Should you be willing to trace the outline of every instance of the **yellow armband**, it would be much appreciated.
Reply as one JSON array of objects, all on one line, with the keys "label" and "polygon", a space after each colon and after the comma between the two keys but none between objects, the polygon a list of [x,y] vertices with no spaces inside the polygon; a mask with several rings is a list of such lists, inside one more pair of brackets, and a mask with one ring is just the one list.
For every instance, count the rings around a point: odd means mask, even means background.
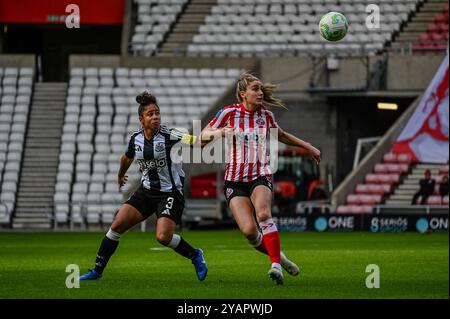
[{"label": "yellow armband", "polygon": [[181,140],[182,143],[188,145],[192,145],[196,143],[197,137],[189,134],[183,134]]}]

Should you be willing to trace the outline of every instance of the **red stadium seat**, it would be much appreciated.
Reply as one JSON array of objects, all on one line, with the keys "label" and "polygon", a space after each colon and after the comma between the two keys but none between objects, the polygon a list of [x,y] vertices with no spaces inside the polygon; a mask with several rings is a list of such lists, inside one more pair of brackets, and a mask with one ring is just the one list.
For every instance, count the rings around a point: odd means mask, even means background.
[{"label": "red stadium seat", "polygon": [[349,195],[348,195],[346,199],[346,203],[350,205],[356,205],[360,204],[360,197],[359,195],[351,194]]},{"label": "red stadium seat", "polygon": [[445,205],[449,205],[449,196],[447,195],[448,196],[443,196],[442,200],[442,204]]},{"label": "red stadium seat", "polygon": [[376,164],[374,168],[374,172],[377,173],[386,174],[390,171],[388,171],[388,167],[387,165],[389,164]]},{"label": "red stadium seat", "polygon": [[434,41],[443,41],[444,39],[444,38],[443,34],[438,33],[434,33],[430,35],[431,39]]},{"label": "red stadium seat", "polygon": [[382,202],[382,196],[380,195],[359,195],[359,202],[363,205],[373,205],[378,204]]},{"label": "red stadium seat", "polygon": [[439,25],[434,24],[430,24],[427,29],[427,32],[431,34],[434,33],[438,33],[440,30],[438,26]]},{"label": "red stadium seat", "polygon": [[373,194],[378,195],[382,195],[386,194],[391,193],[392,189],[392,186],[389,184],[372,184],[374,185],[369,185],[370,193]]},{"label": "red stadium seat", "polygon": [[211,173],[207,173],[191,177],[191,198],[217,198],[217,185],[216,172]]},{"label": "red stadium seat", "polygon": [[383,156],[383,162],[386,163],[397,163],[397,155],[393,153],[388,153]]},{"label": "red stadium seat", "polygon": [[435,20],[436,24],[443,23],[449,22],[448,21],[448,16],[447,16],[444,14],[437,14],[435,18]]},{"label": "red stadium seat", "polygon": [[435,183],[438,184],[440,184],[442,181],[444,175],[438,175],[431,178],[435,179]]},{"label": "red stadium seat", "polygon": [[351,213],[356,214],[369,214],[373,212],[373,206],[369,205],[339,205],[336,211],[337,214],[347,214]]},{"label": "red stadium seat", "polygon": [[449,172],[449,165],[445,165],[439,168],[439,174],[448,174]]},{"label": "red stadium seat", "polygon": [[367,174],[365,178],[365,182],[369,184],[388,184],[390,185],[395,184],[400,182],[400,174]]},{"label": "red stadium seat", "polygon": [[431,39],[431,38],[430,34],[423,34],[419,36],[420,41],[424,42],[432,40]]},{"label": "red stadium seat", "polygon": [[374,170],[377,173],[395,173],[400,174],[405,173],[409,171],[409,165],[407,164],[376,164]]},{"label": "red stadium seat", "polygon": [[412,48],[415,50],[419,50],[423,49],[425,45],[424,42],[415,42],[412,44]]},{"label": "red stadium seat", "polygon": [[355,193],[358,194],[366,194],[370,193],[370,191],[368,185],[369,184],[359,184],[356,186]]},{"label": "red stadium seat", "polygon": [[440,43],[435,43],[435,47],[433,47],[437,50],[441,50],[439,51],[445,50],[446,50],[446,49],[448,45],[448,43],[442,42],[438,42]]},{"label": "red stadium seat", "polygon": [[449,27],[448,23],[440,23],[437,25],[440,32],[443,33],[448,33],[449,29]]},{"label": "red stadium seat", "polygon": [[441,196],[433,195],[431,196],[429,196],[427,200],[427,204],[430,205],[442,205],[442,198]]},{"label": "red stadium seat", "polygon": [[391,192],[392,188],[393,187],[389,184],[358,184],[355,190],[356,195],[357,194],[364,194],[383,195]]},{"label": "red stadium seat", "polygon": [[412,163],[413,160],[409,154],[399,154],[397,157],[398,164],[399,163],[404,164],[408,164]]}]

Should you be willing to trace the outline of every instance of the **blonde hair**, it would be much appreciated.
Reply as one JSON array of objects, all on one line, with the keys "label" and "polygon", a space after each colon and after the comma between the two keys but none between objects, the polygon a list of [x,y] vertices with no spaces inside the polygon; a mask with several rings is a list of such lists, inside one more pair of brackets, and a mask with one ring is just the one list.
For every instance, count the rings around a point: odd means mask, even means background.
[{"label": "blonde hair", "polygon": [[[236,96],[239,102],[243,102],[241,95],[240,97],[240,93],[246,90],[249,84],[255,81],[263,82],[254,75],[247,71],[242,72],[237,83],[236,90]],[[279,86],[271,83],[263,83],[262,88],[264,94],[263,101],[269,104],[287,109],[281,100],[273,96],[274,90],[275,92],[278,87]]]}]

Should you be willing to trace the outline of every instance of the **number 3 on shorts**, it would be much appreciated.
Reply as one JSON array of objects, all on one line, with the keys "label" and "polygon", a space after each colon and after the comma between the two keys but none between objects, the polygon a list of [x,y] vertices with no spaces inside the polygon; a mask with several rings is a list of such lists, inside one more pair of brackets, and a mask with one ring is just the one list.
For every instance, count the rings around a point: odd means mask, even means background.
[{"label": "number 3 on shorts", "polygon": [[166,208],[170,210],[173,206],[174,200],[174,198],[172,197],[168,197],[167,200],[168,203],[166,204]]}]

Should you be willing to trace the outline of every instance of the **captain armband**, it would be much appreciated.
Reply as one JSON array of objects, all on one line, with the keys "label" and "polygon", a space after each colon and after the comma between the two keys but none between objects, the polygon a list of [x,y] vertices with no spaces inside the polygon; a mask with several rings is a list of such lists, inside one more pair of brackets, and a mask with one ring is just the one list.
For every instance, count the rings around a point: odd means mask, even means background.
[{"label": "captain armband", "polygon": [[197,137],[189,134],[183,134],[181,140],[182,143],[188,145],[193,145],[197,141]]}]

